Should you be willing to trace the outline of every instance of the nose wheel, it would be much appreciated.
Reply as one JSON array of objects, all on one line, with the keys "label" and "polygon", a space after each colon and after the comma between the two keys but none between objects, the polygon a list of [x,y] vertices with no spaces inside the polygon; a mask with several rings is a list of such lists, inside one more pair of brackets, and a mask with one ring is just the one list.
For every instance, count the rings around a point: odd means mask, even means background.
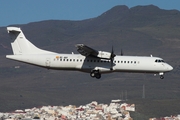
[{"label": "nose wheel", "polygon": [[90,74],[90,76],[94,78],[94,77],[98,79],[102,78],[101,77],[101,73],[100,75],[99,70],[93,70]]},{"label": "nose wheel", "polygon": [[159,78],[164,79],[164,76],[162,75],[159,76],[161,77]]},{"label": "nose wheel", "polygon": [[164,79],[164,75],[163,77],[164,73],[162,72],[160,73],[159,74],[161,79]]}]

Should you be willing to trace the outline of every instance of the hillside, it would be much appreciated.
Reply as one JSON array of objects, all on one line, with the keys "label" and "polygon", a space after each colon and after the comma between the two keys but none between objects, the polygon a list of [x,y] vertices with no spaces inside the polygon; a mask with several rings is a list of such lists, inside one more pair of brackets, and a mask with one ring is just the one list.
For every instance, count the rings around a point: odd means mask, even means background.
[{"label": "hillside", "polygon": [[[142,86],[146,85],[146,96],[147,104],[153,104],[156,100],[168,103],[173,100],[176,105],[180,101],[179,74],[180,67],[179,65],[180,61],[179,57],[180,49],[180,11],[174,10],[164,10],[152,5],[146,6],[137,6],[129,9],[127,6],[116,6],[97,17],[80,21],[74,21],[54,20],[42,21],[21,25],[9,25],[12,26],[17,26],[21,28],[26,36],[32,43],[41,48],[61,53],[78,53],[74,44],[83,43],[96,49],[99,50],[111,51],[111,47],[113,46],[116,54],[120,54],[121,49],[123,49],[125,55],[138,55],[147,56],[152,55],[161,57],[175,68],[172,72],[165,74],[165,79],[160,81],[159,76],[154,77],[154,75],[148,74],[119,73],[107,74],[103,75],[101,80],[92,79],[89,74],[78,72],[73,72],[48,70],[41,68],[5,59],[5,54],[12,54],[9,37],[5,28],[1,26],[0,30],[0,92],[1,90],[0,97],[0,111],[10,111],[16,109],[45,105],[49,105],[85,104],[95,100],[99,102],[108,103],[112,99],[120,98],[123,91],[127,91],[130,102],[135,101],[138,105],[137,112],[142,114],[142,116],[149,117],[176,114],[180,109],[176,111],[173,110],[174,106],[167,106],[159,115],[153,108],[149,108],[149,112],[142,110],[146,106],[141,106],[142,90]],[[171,113],[165,109],[171,109],[172,113]],[[20,68],[15,68],[15,66],[20,66]],[[146,114],[152,112],[152,114]]]}]

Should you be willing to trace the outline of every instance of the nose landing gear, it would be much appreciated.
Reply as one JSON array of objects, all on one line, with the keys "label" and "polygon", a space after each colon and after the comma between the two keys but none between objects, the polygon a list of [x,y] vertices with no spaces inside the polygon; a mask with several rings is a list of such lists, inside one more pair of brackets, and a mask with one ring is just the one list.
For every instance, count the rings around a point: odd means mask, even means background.
[{"label": "nose landing gear", "polygon": [[161,77],[159,78],[164,79],[164,76],[162,75],[159,76]]},{"label": "nose landing gear", "polygon": [[159,74],[161,79],[164,79],[164,75],[163,77],[164,73],[162,72],[160,73]]}]

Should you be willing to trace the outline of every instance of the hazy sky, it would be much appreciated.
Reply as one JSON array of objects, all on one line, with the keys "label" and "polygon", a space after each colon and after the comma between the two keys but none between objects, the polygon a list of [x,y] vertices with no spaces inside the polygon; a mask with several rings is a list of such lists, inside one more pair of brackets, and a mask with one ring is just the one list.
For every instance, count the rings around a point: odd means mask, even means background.
[{"label": "hazy sky", "polygon": [[96,17],[100,15],[104,12],[110,9],[115,6],[120,5],[126,5],[130,8],[139,5],[148,5],[152,4],[157,6],[162,9],[168,9],[166,10],[175,9],[180,10],[180,0],[0,0],[0,27],[15,24],[25,24],[31,22],[41,21],[46,20],[82,20],[84,19]]}]

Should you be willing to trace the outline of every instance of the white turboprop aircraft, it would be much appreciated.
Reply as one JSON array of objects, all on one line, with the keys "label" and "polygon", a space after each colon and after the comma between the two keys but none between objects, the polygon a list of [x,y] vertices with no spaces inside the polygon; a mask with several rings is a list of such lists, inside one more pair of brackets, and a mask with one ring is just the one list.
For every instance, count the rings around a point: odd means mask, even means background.
[{"label": "white turboprop aircraft", "polygon": [[49,69],[64,70],[73,70],[85,72],[90,73],[90,76],[98,79],[101,78],[101,74],[105,73],[120,72],[127,72],[144,73],[148,73],[159,74],[161,79],[165,78],[164,77],[163,74],[172,70],[174,68],[167,63],[166,64],[162,58],[150,56],[148,57],[129,56],[115,55],[112,48],[112,52],[97,51],[83,44],[76,44],[77,50],[80,54],[62,54],[54,52],[52,52],[44,50],[38,48],[29,41],[26,38],[23,33],[21,29],[17,27],[7,27],[7,30],[12,40],[13,40],[11,44],[13,52],[14,55],[7,55],[6,58],[26,63],[42,67]]}]

